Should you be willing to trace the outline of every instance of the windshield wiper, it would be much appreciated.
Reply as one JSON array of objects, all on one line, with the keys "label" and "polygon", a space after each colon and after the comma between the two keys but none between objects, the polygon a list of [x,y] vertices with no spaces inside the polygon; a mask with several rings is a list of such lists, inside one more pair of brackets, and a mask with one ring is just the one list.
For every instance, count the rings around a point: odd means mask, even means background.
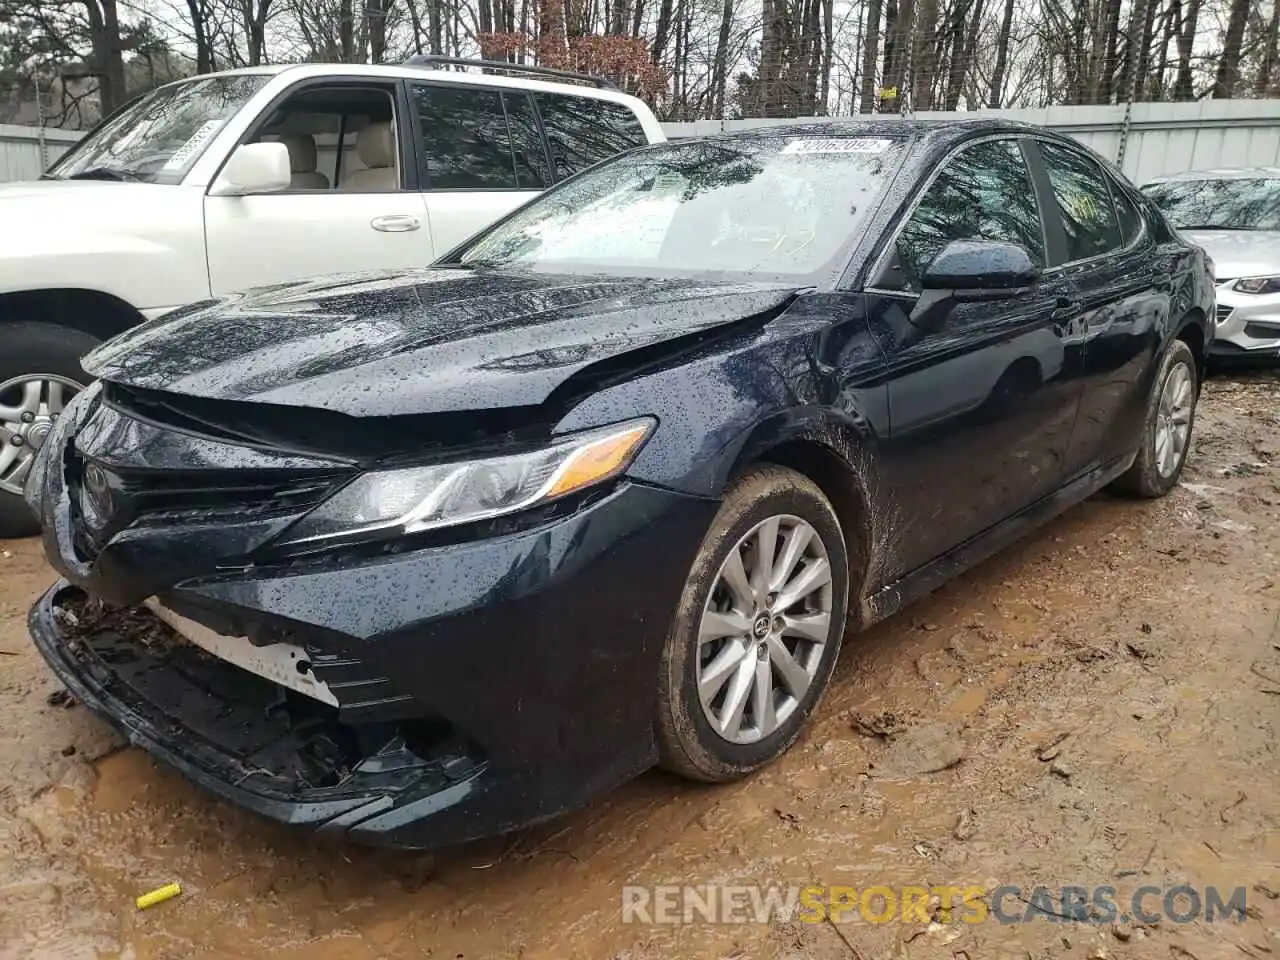
[{"label": "windshield wiper", "polygon": [[67,176],[60,179],[73,180],[99,180],[122,181],[138,181],[142,178],[128,170],[103,166],[97,166]]}]

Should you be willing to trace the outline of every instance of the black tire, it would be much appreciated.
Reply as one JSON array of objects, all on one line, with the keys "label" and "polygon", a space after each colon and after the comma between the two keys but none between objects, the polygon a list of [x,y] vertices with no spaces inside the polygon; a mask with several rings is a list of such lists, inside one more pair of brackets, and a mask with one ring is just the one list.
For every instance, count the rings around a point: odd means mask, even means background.
[{"label": "black tire", "polygon": [[[849,570],[845,542],[836,512],[817,486],[806,477],[790,469],[768,464],[751,468],[732,484],[693,564],[662,654],[658,688],[657,728],[661,766],[688,778],[708,782],[722,782],[741,778],[781,756],[794,743],[826,689],[839,652],[845,625],[849,588]],[[824,645],[810,647],[808,663],[815,665],[807,691],[794,699],[794,710],[769,734],[751,743],[735,743],[721,736],[706,718],[697,689],[700,627],[704,611],[729,553],[760,523],[778,515],[801,519],[813,529],[824,546],[831,573],[830,622]],[[742,662],[756,660],[750,653]]]},{"label": "black tire", "polygon": [[[37,374],[52,374],[85,386],[90,379],[81,367],[80,358],[100,343],[97,338],[78,330],[46,323],[24,322],[0,325],[0,340],[5,344],[0,353],[0,385],[22,376]],[[15,538],[33,535],[39,531],[38,522],[19,495],[0,489],[0,538]]]},{"label": "black tire", "polygon": [[[1139,448],[1132,466],[1110,486],[1114,493],[1132,498],[1145,499],[1163,497],[1175,487],[1185,464],[1194,434],[1195,411],[1200,391],[1199,371],[1194,354],[1186,343],[1180,340],[1174,340],[1164,355],[1150,395]],[[1172,470],[1165,474],[1160,471],[1156,454],[1161,399],[1166,385],[1178,369],[1184,369],[1190,378],[1191,394],[1187,439]]]}]

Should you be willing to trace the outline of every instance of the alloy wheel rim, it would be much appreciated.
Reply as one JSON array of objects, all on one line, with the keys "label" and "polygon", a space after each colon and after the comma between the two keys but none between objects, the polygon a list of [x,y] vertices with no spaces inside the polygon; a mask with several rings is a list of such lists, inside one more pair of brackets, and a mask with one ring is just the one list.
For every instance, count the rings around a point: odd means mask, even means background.
[{"label": "alloy wheel rim", "polygon": [[1190,372],[1186,364],[1180,363],[1173,367],[1163,386],[1156,413],[1155,450],[1156,466],[1161,476],[1166,478],[1172,476],[1186,451],[1190,433],[1190,426],[1194,395],[1194,389]]},{"label": "alloy wheel rim", "polygon": [[816,529],[806,521],[793,515],[777,515],[757,523],[730,549],[715,578],[700,620],[695,671],[698,694],[706,721],[721,738],[737,744],[756,743],[773,733],[793,715],[816,677],[830,629],[833,600],[832,576],[827,549]]},{"label": "alloy wheel rim", "polygon": [[84,387],[70,379],[54,374],[30,374],[9,379],[0,384],[0,491],[11,494],[20,495],[35,458],[65,406]]}]

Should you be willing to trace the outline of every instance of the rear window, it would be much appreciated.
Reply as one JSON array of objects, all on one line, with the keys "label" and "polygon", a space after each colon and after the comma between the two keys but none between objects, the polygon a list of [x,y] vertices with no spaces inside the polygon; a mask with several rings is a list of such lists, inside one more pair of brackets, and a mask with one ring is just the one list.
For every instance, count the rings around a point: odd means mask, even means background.
[{"label": "rear window", "polygon": [[1267,177],[1252,178],[1211,178],[1158,182],[1143,187],[1143,192],[1177,228],[1191,229],[1280,230],[1280,179]]},{"label": "rear window", "polygon": [[616,102],[588,97],[546,93],[536,93],[535,98],[549,143],[556,180],[563,179],[618,153],[649,142],[640,121],[629,108]]}]

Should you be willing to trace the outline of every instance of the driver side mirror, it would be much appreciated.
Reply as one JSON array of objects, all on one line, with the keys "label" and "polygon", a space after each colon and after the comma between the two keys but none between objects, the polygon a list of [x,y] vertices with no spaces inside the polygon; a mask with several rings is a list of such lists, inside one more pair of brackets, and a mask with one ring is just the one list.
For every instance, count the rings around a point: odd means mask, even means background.
[{"label": "driver side mirror", "polygon": [[278,142],[261,142],[240,145],[232,154],[209,190],[210,196],[240,196],[280,192],[289,189],[292,179],[290,159],[286,145]]},{"label": "driver side mirror", "polygon": [[1005,298],[1035,289],[1040,279],[1040,272],[1023,246],[1013,243],[979,240],[955,240],[945,245],[920,278],[923,291],[948,292],[953,300],[964,301]]},{"label": "driver side mirror", "polygon": [[1040,272],[1023,246],[1013,243],[978,240],[956,240],[948,243],[927,267],[921,279],[921,294],[908,319],[916,331],[914,336],[941,331],[955,304],[1012,297],[1033,290],[1039,284]]}]

